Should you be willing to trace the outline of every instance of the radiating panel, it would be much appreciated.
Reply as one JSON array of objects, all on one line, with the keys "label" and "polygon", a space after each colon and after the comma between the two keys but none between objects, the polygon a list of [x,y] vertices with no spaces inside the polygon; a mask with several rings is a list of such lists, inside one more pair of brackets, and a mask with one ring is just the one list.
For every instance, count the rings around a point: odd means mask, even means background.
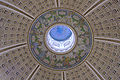
[{"label": "radiating panel", "polygon": [[66,80],[98,80],[98,79],[95,74],[91,71],[85,63],[82,64],[74,69],[64,72],[66,73]]},{"label": "radiating panel", "polygon": [[41,13],[44,11],[45,11],[52,8],[56,8],[55,4],[55,0],[4,0],[7,1],[12,4],[18,7],[31,15],[35,17],[36,17]]},{"label": "radiating panel", "polygon": [[87,60],[91,63],[100,74],[107,80],[120,80],[120,44],[117,44],[104,41],[100,42],[102,41],[95,41],[95,42],[94,46],[93,51],[90,56],[89,56]]},{"label": "radiating panel", "polygon": [[32,21],[32,20],[21,14],[9,8],[5,7],[1,5],[0,6],[0,48],[8,47],[12,45],[17,44],[23,43],[27,41],[27,35],[28,29]]},{"label": "radiating panel", "polygon": [[120,1],[118,0],[109,0],[107,1],[101,5],[97,8],[96,8],[87,15],[86,17],[89,21],[91,25],[91,27],[92,27],[94,31],[95,37],[107,37],[111,38],[120,39]]},{"label": "radiating panel", "polygon": [[28,77],[38,64],[32,56],[31,56],[27,46],[22,46],[24,47],[17,48],[7,51],[6,51],[2,53],[0,53],[0,80],[26,80]]},{"label": "radiating panel", "polygon": [[94,4],[97,0],[60,0],[60,7],[66,8],[73,9],[77,11],[82,14],[83,13]]},{"label": "radiating panel", "polygon": [[31,79],[32,80],[62,80],[62,71],[56,71],[45,68],[41,66],[36,72]]}]

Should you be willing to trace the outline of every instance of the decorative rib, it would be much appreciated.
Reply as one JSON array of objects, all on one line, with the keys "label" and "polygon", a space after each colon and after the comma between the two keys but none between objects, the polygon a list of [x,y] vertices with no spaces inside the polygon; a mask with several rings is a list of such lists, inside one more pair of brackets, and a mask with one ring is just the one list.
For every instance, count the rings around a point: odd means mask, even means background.
[{"label": "decorative rib", "polygon": [[0,56],[1,55],[10,51],[21,48],[22,47],[26,47],[28,45],[21,45],[23,46],[19,46],[11,49],[6,50],[2,52],[0,52]]},{"label": "decorative rib", "polygon": [[85,63],[88,67],[93,73],[94,74],[95,74],[98,79],[99,80],[101,80],[98,76],[93,70],[94,69],[90,68],[90,67],[85,61]]},{"label": "decorative rib", "polygon": [[85,16],[91,11],[103,2],[106,0],[99,0],[97,1],[87,10],[82,14]]},{"label": "decorative rib", "polygon": [[11,49],[15,48],[26,45],[27,43],[26,42],[24,43],[17,44],[3,48],[0,49],[0,53],[8,50]]},{"label": "decorative rib", "polygon": [[58,8],[59,6],[59,0],[56,0],[56,4]]},{"label": "decorative rib", "polygon": [[120,44],[120,40],[118,39],[110,38],[98,37],[93,38],[100,41],[103,41],[112,42]]},{"label": "decorative rib", "polygon": [[65,72],[63,70],[63,80],[67,80],[65,78]]},{"label": "decorative rib", "polygon": [[9,3],[5,1],[2,1],[0,0],[0,5],[2,5],[12,9],[20,13],[21,13],[26,16],[32,19],[34,19],[34,17],[21,9],[17,7],[16,6]]},{"label": "decorative rib", "polygon": [[32,71],[30,75],[29,75],[27,80],[31,80],[32,77],[35,73],[40,67],[40,65],[38,65],[33,71],[33,73]]},{"label": "decorative rib", "polygon": [[91,65],[93,64],[90,64],[86,59],[86,62],[85,62],[94,72],[99,78],[101,80],[105,80],[103,76],[94,68],[95,67]]}]

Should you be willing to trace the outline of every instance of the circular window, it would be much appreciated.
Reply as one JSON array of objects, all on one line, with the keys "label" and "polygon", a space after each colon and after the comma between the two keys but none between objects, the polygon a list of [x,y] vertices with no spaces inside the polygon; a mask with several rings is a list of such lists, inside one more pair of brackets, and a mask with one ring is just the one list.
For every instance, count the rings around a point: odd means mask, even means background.
[{"label": "circular window", "polygon": [[46,45],[49,49],[51,51],[57,54],[61,54],[68,53],[68,51],[72,50],[72,49],[74,46],[76,42],[76,38],[75,31],[73,29],[69,29],[71,28],[70,25],[62,24],[63,23],[58,23],[56,24],[51,26],[46,33],[46,35],[45,39]]},{"label": "circular window", "polygon": [[48,68],[55,70],[65,70],[73,68],[82,63],[87,57],[90,53],[92,49],[93,41],[93,37],[91,28],[87,21],[82,15],[75,11],[67,9],[53,9],[45,12],[39,16],[33,21],[32,25],[29,30],[28,39],[28,43],[31,53],[36,60],[42,65]]}]

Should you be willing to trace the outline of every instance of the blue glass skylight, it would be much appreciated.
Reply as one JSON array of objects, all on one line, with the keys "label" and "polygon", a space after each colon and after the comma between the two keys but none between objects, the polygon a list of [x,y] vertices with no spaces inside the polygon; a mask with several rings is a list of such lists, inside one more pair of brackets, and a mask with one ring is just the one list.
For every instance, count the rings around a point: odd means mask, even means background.
[{"label": "blue glass skylight", "polygon": [[54,27],[50,30],[50,36],[55,40],[60,41],[64,41],[71,37],[72,33],[70,29],[71,28],[69,28],[65,25],[60,25],[62,24],[58,25],[54,25],[56,26]]}]

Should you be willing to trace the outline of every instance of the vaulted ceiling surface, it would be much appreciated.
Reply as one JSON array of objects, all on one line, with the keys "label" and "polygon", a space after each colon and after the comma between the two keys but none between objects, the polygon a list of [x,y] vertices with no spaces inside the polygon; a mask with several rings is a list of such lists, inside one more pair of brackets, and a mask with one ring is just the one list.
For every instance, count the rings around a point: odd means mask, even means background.
[{"label": "vaulted ceiling surface", "polygon": [[[118,0],[0,0],[0,80],[120,80],[120,1]],[[68,9],[78,12],[85,17],[87,21],[88,21],[93,32],[93,46],[91,52],[83,62],[77,66],[71,69],[63,70],[59,70],[59,71],[47,68],[40,64],[39,63],[31,53],[28,46],[28,35],[29,29],[35,19],[41,14],[47,11],[51,10],[52,9]]]}]

